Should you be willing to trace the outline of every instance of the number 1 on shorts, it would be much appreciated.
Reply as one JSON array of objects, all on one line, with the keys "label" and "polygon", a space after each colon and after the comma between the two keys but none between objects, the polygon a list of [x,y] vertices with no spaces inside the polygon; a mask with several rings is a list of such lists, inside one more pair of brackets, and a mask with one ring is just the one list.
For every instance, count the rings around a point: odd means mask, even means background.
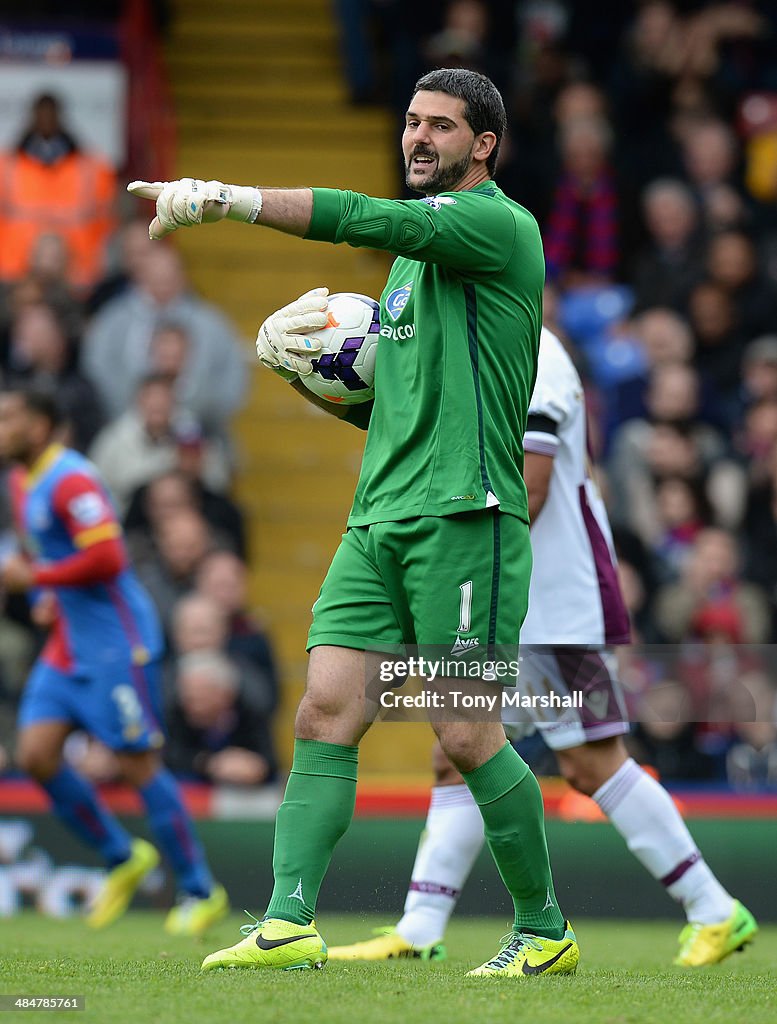
[{"label": "number 1 on shorts", "polygon": [[466,633],[470,631],[471,623],[472,589],[472,581],[468,581],[460,585],[461,596],[460,609],[460,620],[457,633]]}]

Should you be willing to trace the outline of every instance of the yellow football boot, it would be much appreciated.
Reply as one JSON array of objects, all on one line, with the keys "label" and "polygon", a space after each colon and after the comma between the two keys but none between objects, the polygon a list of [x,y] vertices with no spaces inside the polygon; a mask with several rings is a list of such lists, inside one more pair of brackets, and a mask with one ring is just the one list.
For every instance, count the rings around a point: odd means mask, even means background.
[{"label": "yellow football boot", "polygon": [[299,925],[280,919],[266,919],[240,928],[245,937],[233,946],[216,952],[206,957],[202,964],[202,971],[237,968],[270,968],[287,970],[323,968],[327,960],[327,947],[312,921],[310,925]]},{"label": "yellow football boot", "polygon": [[225,889],[220,885],[215,884],[208,898],[200,898],[186,895],[168,914],[164,926],[166,932],[173,935],[197,937],[202,935],[211,927],[227,915],[229,911],[229,901]]},{"label": "yellow football boot", "polygon": [[758,930],[757,924],[751,913],[736,899],[731,914],[726,921],[710,925],[691,922],[684,927],[679,938],[680,950],[673,963],[678,966],[697,967],[718,963],[733,952],[744,948],[744,946],[753,941]]},{"label": "yellow football boot", "polygon": [[561,940],[555,940],[541,936],[514,931],[503,938],[500,951],[494,958],[468,973],[466,977],[520,977],[544,974],[575,974],[580,956],[575,933],[567,921],[565,933]]},{"label": "yellow football boot", "polygon": [[374,929],[375,938],[346,946],[333,947],[328,950],[329,960],[356,960],[369,961],[405,958],[427,960],[444,960],[447,956],[446,948],[440,941],[423,947],[415,947],[400,936],[393,927]]},{"label": "yellow football boot", "polygon": [[159,863],[159,855],[155,847],[143,839],[137,838],[132,840],[130,857],[110,871],[100,891],[91,906],[85,922],[94,929],[104,928],[113,922],[125,912],[135,892],[142,881]]}]

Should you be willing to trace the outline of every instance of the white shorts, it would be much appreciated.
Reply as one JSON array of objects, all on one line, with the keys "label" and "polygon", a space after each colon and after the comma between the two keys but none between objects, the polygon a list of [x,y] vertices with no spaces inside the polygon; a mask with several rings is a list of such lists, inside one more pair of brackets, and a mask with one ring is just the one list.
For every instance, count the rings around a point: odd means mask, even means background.
[{"label": "white shorts", "polygon": [[518,686],[521,695],[541,696],[555,694],[562,700],[579,693],[582,707],[505,707],[502,718],[507,737],[512,741],[524,738],[537,730],[552,750],[565,750],[590,742],[629,733],[630,729],[622,687],[618,679],[616,655],[612,648],[528,646],[521,646]]}]

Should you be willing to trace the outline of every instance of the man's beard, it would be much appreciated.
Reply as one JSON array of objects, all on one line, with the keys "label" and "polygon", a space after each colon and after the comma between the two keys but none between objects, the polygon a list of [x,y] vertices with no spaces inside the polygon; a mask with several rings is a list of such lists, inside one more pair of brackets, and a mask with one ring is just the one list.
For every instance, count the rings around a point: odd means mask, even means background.
[{"label": "man's beard", "polygon": [[423,184],[412,184],[410,166],[415,155],[430,155],[422,153],[414,153],[406,168],[406,184],[411,190],[421,192],[427,195],[434,195],[450,190],[461,181],[469,169],[471,162],[471,150],[458,161],[444,168],[440,166],[438,156],[438,165],[435,175],[425,180]]}]

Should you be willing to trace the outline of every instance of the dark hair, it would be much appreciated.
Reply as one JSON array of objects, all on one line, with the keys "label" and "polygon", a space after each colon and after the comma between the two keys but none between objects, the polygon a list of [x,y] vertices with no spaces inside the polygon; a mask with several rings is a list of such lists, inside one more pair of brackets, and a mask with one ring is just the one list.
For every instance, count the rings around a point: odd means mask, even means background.
[{"label": "dark hair", "polygon": [[61,103],[59,98],[55,94],[45,92],[36,96],[32,104],[32,109],[36,110],[43,106],[51,106],[58,114],[61,110]]},{"label": "dark hair", "polygon": [[12,384],[2,389],[5,394],[18,395],[22,400],[27,410],[37,415],[45,417],[50,423],[52,430],[60,426],[64,418],[63,412],[54,394],[50,392],[21,385],[17,386]]},{"label": "dark hair", "polygon": [[657,489],[667,485],[680,485],[685,488],[691,498],[696,516],[704,527],[709,526],[714,522],[713,509],[705,490],[703,479],[698,476],[687,477],[674,473],[663,476],[657,477],[654,482]]},{"label": "dark hair", "polygon": [[422,76],[415,84],[413,95],[420,91],[438,91],[464,101],[464,117],[476,136],[486,131],[493,132],[496,137],[496,143],[486,162],[487,171],[493,176],[502,138],[507,126],[505,107],[500,93],[491,80],[479,72],[458,68],[446,68],[432,71]]}]

